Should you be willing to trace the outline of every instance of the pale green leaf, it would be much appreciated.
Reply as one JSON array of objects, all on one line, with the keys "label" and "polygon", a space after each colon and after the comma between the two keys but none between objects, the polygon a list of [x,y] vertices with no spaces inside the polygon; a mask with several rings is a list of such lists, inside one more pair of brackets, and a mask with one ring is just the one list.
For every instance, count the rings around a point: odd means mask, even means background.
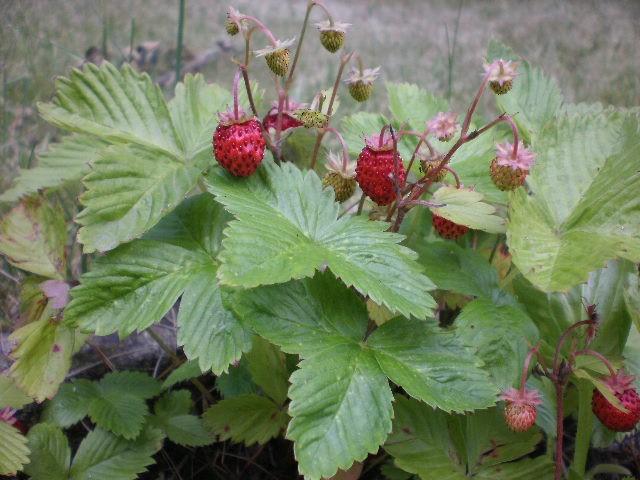
[{"label": "pale green leaf", "polygon": [[546,124],[554,119],[561,109],[564,99],[554,79],[546,76],[541,69],[532,66],[526,61],[518,65],[518,75],[514,80],[512,90],[506,94],[494,96],[499,109],[513,116],[519,131],[526,141],[530,142],[540,136],[543,128]]},{"label": "pale green leaf", "polygon": [[485,408],[496,403],[497,387],[491,382],[487,373],[480,368],[482,364],[471,349],[467,347],[454,333],[420,322],[403,319],[394,319],[384,324],[371,335],[367,343],[373,351],[380,366],[390,379],[401,386],[412,396],[442,410],[458,412]]},{"label": "pale green leaf", "polygon": [[108,62],[104,62],[100,67],[88,62],[82,70],[74,69],[69,78],[59,78],[56,83],[56,95],[53,102],[38,105],[41,114],[45,120],[60,128],[96,136],[113,143],[132,143],[177,154],[182,152],[183,144],[174,127],[160,87],[153,84],[147,73],[139,73],[126,64],[119,70]]},{"label": "pale green leaf", "polygon": [[263,391],[267,395],[275,402],[280,405],[284,404],[287,398],[288,382],[289,372],[287,368],[285,355],[275,346],[260,337],[255,337],[252,342],[252,350],[245,355],[246,361],[253,380]]},{"label": "pale green leaf", "polygon": [[33,480],[64,480],[68,478],[68,472],[70,465],[71,453],[66,436],[60,428],[56,426],[44,423],[40,423],[31,428],[28,434],[29,448],[31,452],[29,464],[26,466],[25,471]]},{"label": "pale green leaf", "polygon": [[505,463],[491,467],[478,473],[479,474],[472,478],[487,480],[532,480],[551,479],[554,473],[554,464],[548,456],[543,455],[535,458],[526,458],[516,462]]},{"label": "pale green leaf", "polygon": [[438,206],[430,207],[430,209],[433,213],[450,220],[458,224],[465,225],[473,229],[482,230],[491,233],[503,233],[505,230],[505,220],[496,214],[496,209],[491,205],[482,201],[484,196],[479,192],[468,189],[458,189],[452,186],[441,186],[433,195],[431,202]]},{"label": "pale green leaf", "polygon": [[203,415],[204,424],[222,441],[230,439],[235,442],[241,442],[249,446],[255,443],[263,444],[278,435],[288,422],[288,415],[269,398],[251,394],[246,394],[223,400],[209,408]]},{"label": "pale green leaf", "polygon": [[38,164],[33,168],[20,170],[19,176],[15,179],[11,188],[0,195],[0,202],[12,202],[24,196],[36,193],[46,188],[59,188],[74,182],[79,182],[84,175],[89,172],[91,166],[101,153],[101,149],[107,145],[103,140],[81,135],[72,135],[64,138],[60,143],[53,144],[46,152],[38,155]]},{"label": "pale green leaf", "polygon": [[186,361],[170,373],[162,384],[162,389],[168,389],[181,382],[201,376],[203,373],[199,365],[198,361]]},{"label": "pale green leaf", "polygon": [[432,285],[415,261],[416,253],[398,244],[404,237],[386,231],[387,224],[349,216],[338,219],[339,205],[333,201],[333,193],[322,189],[320,180],[314,172],[304,173],[291,164],[277,165],[266,159],[257,173],[247,179],[239,179],[220,171],[208,178],[208,188],[227,209],[237,217],[225,230],[224,248],[220,255],[221,265],[218,274],[223,284],[247,288],[265,284],[281,283],[292,279],[312,276],[316,270],[327,266],[349,286],[353,286],[379,304],[383,304],[393,311],[422,318],[430,315],[434,303],[427,291]]},{"label": "pale green leaf", "polygon": [[517,61],[520,57],[517,56],[511,47],[508,46],[503,43],[495,38],[491,38],[488,44],[487,48],[486,61],[491,62],[498,59],[510,60]]},{"label": "pale green leaf", "polygon": [[530,375],[526,384],[527,388],[531,389],[535,388],[540,394],[542,400],[541,404],[537,406],[537,411],[536,424],[549,436],[553,438],[557,435],[556,420],[557,411],[556,406],[556,397],[555,387],[550,379],[546,377],[537,377]]},{"label": "pale green leaf", "polygon": [[222,300],[222,293],[217,284],[216,274],[217,270],[211,267],[192,275],[182,297],[178,319],[178,330],[177,343],[181,345],[187,358],[198,361],[201,370],[211,370],[217,375],[227,371],[230,364],[239,360],[243,353],[251,348],[251,338],[247,330],[240,325],[231,312],[224,307]]},{"label": "pale green leaf", "polygon": [[48,402],[43,413],[43,420],[65,428],[75,424],[88,415],[90,402],[99,395],[99,390],[96,383],[84,379],[80,379],[72,382],[63,384],[54,398]]},{"label": "pale green leaf", "polygon": [[27,438],[22,435],[16,428],[4,422],[0,421],[0,437],[2,440],[2,448],[0,448],[0,475],[13,475],[22,470],[23,466],[30,461],[29,456],[30,451],[27,445]]},{"label": "pale green leaf", "polygon": [[90,480],[94,479],[107,480],[134,480],[142,473],[146,471],[146,467],[154,463],[153,455],[162,447],[163,435],[159,430],[152,428],[146,428],[136,440],[126,440],[96,427],[81,443],[73,460],[69,476],[74,480]]},{"label": "pale green leaf", "polygon": [[73,329],[61,324],[58,319],[50,317],[50,312],[47,308],[39,320],[30,323],[14,331],[9,339],[17,344],[11,354],[15,361],[9,370],[9,374],[24,392],[39,402],[54,396],[65,377],[70,367],[72,354],[84,341],[84,336],[76,333]]},{"label": "pale green leaf", "polygon": [[478,299],[465,306],[460,314],[455,320],[456,334],[464,344],[474,346],[477,350],[478,354],[491,374],[494,383],[502,390],[514,386],[519,382],[523,363],[531,345],[535,345],[539,337],[538,329],[530,318],[521,309],[508,305],[496,305],[487,299]]},{"label": "pale green leaf", "polygon": [[432,118],[438,113],[448,111],[448,103],[445,99],[439,98],[414,84],[402,83],[395,83],[387,82],[386,86],[390,111],[396,120],[401,123],[407,122],[412,130],[423,131],[426,127],[426,122]]},{"label": "pale green leaf", "polygon": [[32,398],[27,395],[19,388],[11,377],[4,375],[0,375],[0,409],[7,407],[15,409],[18,409],[32,402]]},{"label": "pale green leaf", "polygon": [[531,194],[520,188],[513,194],[510,209],[510,220],[507,237],[515,265],[537,287],[546,291],[565,290],[586,280],[589,272],[601,267],[607,260],[618,256],[637,262],[640,258],[640,196],[635,194],[640,188],[640,140],[638,118],[632,115],[611,114],[590,116],[565,116],[549,127],[533,146],[537,156],[537,162],[528,178]]},{"label": "pale green leaf", "polygon": [[151,423],[162,430],[172,442],[182,445],[189,446],[200,446],[212,443],[213,439],[211,435],[205,428],[201,419],[194,415],[189,414],[193,404],[191,397],[191,393],[187,390],[170,391],[165,394],[155,403],[154,410],[155,415],[151,417]]},{"label": "pale green leaf", "polygon": [[21,269],[46,277],[63,280],[66,267],[64,247],[67,241],[67,231],[63,213],[60,207],[51,205],[44,198],[35,197],[29,199],[25,199],[4,216],[0,222],[0,254],[5,255],[9,263]]},{"label": "pale green leaf", "polygon": [[195,185],[202,171],[210,160],[204,156],[196,163],[184,163],[171,155],[137,146],[112,146],[107,149],[95,163],[92,170],[83,180],[87,191],[79,198],[85,208],[75,217],[82,226],[78,233],[78,240],[84,244],[85,253],[111,250],[119,244],[139,237],[151,228],[167,213],[174,209]]},{"label": "pale green leaf", "polygon": [[302,361],[299,368],[291,377],[289,414],[292,418],[287,431],[287,438],[294,440],[294,450],[300,473],[309,479],[316,480],[334,475],[338,469],[348,469],[354,461],[362,461],[371,453],[375,453],[391,430],[392,408],[393,397],[387,381],[371,352],[355,344],[340,345]]}]

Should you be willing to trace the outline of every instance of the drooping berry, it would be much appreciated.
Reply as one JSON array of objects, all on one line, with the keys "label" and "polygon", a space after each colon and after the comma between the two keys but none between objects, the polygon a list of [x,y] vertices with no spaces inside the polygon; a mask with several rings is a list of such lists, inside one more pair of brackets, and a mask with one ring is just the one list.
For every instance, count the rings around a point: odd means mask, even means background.
[{"label": "drooping berry", "polygon": [[294,117],[306,128],[323,128],[327,126],[329,118],[326,114],[317,110],[307,109],[300,109],[294,112]]},{"label": "drooping berry", "polygon": [[[307,106],[304,104],[291,101],[288,101],[284,106],[281,123],[281,131],[284,132],[292,128],[296,128],[302,126],[302,122],[293,116],[296,111]],[[264,117],[262,123],[266,131],[274,130],[277,128],[278,114],[278,102],[273,102],[272,107]]]},{"label": "drooping berry", "polygon": [[524,147],[524,145],[520,140],[516,154],[514,157],[513,145],[507,142],[496,145],[497,153],[496,158],[491,162],[490,169],[490,175],[493,182],[499,189],[504,191],[513,190],[523,185],[531,167],[534,163],[535,159],[534,153]]},{"label": "drooping berry", "polygon": [[220,121],[213,135],[213,149],[215,158],[220,165],[235,176],[245,177],[251,175],[258,167],[262,161],[266,144],[264,139],[259,121],[254,117],[247,117],[244,113],[236,118],[232,112],[227,112],[219,115]]},{"label": "drooping berry", "polygon": [[620,402],[627,412],[617,409],[599,390],[594,389],[592,401],[592,411],[601,422],[609,429],[614,431],[623,432],[632,430],[640,420],[640,397],[633,385],[634,377],[619,372],[615,375],[603,379],[606,385]]},{"label": "drooping berry", "polygon": [[316,26],[320,32],[320,40],[325,49],[332,53],[334,53],[340,49],[344,44],[346,29],[351,25],[347,23],[335,22],[332,23],[328,20],[317,23]]},{"label": "drooping berry", "polygon": [[427,127],[431,133],[432,133],[437,137],[439,141],[445,142],[451,140],[459,127],[456,114],[452,112],[439,112],[436,116],[427,122]]},{"label": "drooping berry", "polygon": [[231,36],[238,34],[241,28],[243,20],[242,14],[237,10],[230,6],[227,12],[227,17],[225,23],[225,29],[227,33]]},{"label": "drooping berry", "polygon": [[379,205],[388,205],[397,198],[397,188],[402,188],[405,181],[406,175],[402,159],[399,154],[394,158],[393,142],[390,135],[385,135],[381,142],[378,134],[365,138],[366,144],[358,157],[356,169],[356,180],[363,192]]},{"label": "drooping berry", "polygon": [[490,88],[497,94],[500,95],[504,94],[511,90],[513,83],[513,81],[517,75],[518,62],[499,59],[485,65],[485,74],[489,75],[488,79]]},{"label": "drooping berry", "polygon": [[[426,157],[420,158],[419,169],[422,174],[426,176],[430,176],[431,172],[438,168],[441,162],[442,158],[437,156],[435,157]],[[444,179],[447,173],[446,169],[443,168],[438,171],[438,173],[432,178],[434,183],[440,182]]]},{"label": "drooping berry", "polygon": [[288,72],[290,61],[290,52],[289,47],[294,43],[294,39],[288,39],[290,40],[283,41],[277,40],[275,45],[269,46],[255,52],[256,56],[264,56],[268,66],[275,75],[284,77]]},{"label": "drooping berry", "polygon": [[460,238],[468,232],[469,228],[466,226],[458,224],[438,215],[433,214],[432,219],[432,224],[437,233],[442,237],[446,239],[454,240]]},{"label": "drooping berry", "polygon": [[504,416],[506,424],[512,431],[519,432],[524,432],[530,429],[535,423],[537,415],[537,405],[541,403],[540,393],[536,390],[530,390],[525,387],[523,391],[512,388],[510,388],[503,392],[500,398],[505,401]]},{"label": "drooping berry", "polygon": [[323,188],[331,187],[334,191],[336,201],[341,203],[352,197],[356,189],[355,166],[354,162],[348,162],[345,166],[341,159],[331,152],[329,152],[327,167],[327,172],[323,178],[322,183]]},{"label": "drooping berry", "polygon": [[373,69],[365,69],[361,71],[357,69],[353,68],[345,81],[347,84],[350,95],[358,102],[364,102],[370,97],[373,91],[373,86],[375,79],[379,76],[380,66]]}]

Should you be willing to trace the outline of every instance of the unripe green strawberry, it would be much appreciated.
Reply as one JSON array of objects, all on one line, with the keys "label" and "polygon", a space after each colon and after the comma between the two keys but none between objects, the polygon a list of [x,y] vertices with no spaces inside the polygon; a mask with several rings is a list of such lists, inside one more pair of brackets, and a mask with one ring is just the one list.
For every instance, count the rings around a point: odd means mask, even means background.
[{"label": "unripe green strawberry", "polygon": [[349,92],[352,97],[355,100],[359,102],[364,102],[370,97],[373,91],[373,84],[375,80],[379,75],[380,66],[373,69],[366,69],[361,71],[354,68],[345,81],[347,83]]},{"label": "unripe green strawberry", "polygon": [[302,123],[305,128],[323,128],[327,126],[328,122],[328,116],[322,112],[316,110],[308,109],[299,109],[294,112],[294,117]]},{"label": "unripe green strawberry", "polygon": [[324,177],[322,181],[323,188],[330,186],[334,190],[336,202],[337,201],[341,203],[353,196],[356,188],[356,181],[354,177],[344,177],[340,172],[329,171]]},{"label": "unripe green strawberry", "polygon": [[[437,158],[431,159],[425,158],[420,159],[420,164],[419,169],[422,174],[426,176],[428,175],[440,165],[442,159]],[[442,167],[435,177],[432,177],[434,183],[440,182],[444,179],[448,171],[443,168]]]},{"label": "unripe green strawberry", "polygon": [[272,45],[260,50],[256,51],[256,56],[264,56],[267,64],[270,69],[275,75],[284,77],[288,72],[290,61],[290,52],[289,48],[295,40],[291,39],[284,41],[277,40],[275,45]]},{"label": "unripe green strawberry", "polygon": [[502,59],[498,59],[489,64],[485,64],[485,74],[488,75],[489,86],[496,94],[501,95],[510,91],[513,85],[513,80],[517,75],[518,62],[508,61]]},{"label": "unripe green strawberry", "polygon": [[233,36],[239,33],[239,29],[238,24],[234,22],[229,19],[228,18],[225,22],[225,29],[227,33],[231,36]]},{"label": "unripe green strawberry", "polygon": [[237,10],[230,6],[227,12],[227,18],[225,22],[225,30],[231,37],[239,33],[241,25],[244,20],[244,16]]},{"label": "unripe green strawberry", "polygon": [[507,142],[496,145],[497,151],[497,155],[490,165],[490,175],[493,182],[500,190],[507,191],[513,190],[523,185],[531,167],[535,161],[534,154],[524,146],[523,142],[519,142],[518,149],[514,157],[513,145]]},{"label": "unripe green strawberry", "polygon": [[334,53],[344,45],[346,30],[350,25],[349,23],[334,22],[327,20],[316,24],[316,26],[320,32],[320,39],[321,43],[329,52]]}]

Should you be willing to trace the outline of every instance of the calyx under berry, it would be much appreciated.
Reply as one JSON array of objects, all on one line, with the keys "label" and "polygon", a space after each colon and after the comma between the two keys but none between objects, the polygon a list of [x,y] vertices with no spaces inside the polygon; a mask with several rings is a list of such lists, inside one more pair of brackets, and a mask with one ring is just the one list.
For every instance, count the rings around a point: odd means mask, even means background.
[{"label": "calyx under berry", "polygon": [[321,43],[325,49],[332,53],[334,53],[340,49],[344,44],[345,37],[347,28],[352,25],[348,23],[334,22],[327,20],[326,21],[320,22],[315,25],[318,29],[320,33],[320,39]]},{"label": "calyx under berry", "polygon": [[488,77],[489,86],[496,94],[501,95],[506,93],[512,89],[513,81],[517,75],[518,62],[498,59],[490,63],[485,63],[485,73]]}]

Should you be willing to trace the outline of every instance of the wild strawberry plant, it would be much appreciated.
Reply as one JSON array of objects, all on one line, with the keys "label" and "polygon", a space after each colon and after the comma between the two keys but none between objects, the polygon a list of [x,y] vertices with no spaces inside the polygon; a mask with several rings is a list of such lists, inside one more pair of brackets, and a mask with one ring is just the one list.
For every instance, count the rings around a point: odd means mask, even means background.
[{"label": "wild strawberry plant", "polygon": [[[640,364],[637,330],[640,310],[637,263],[640,259],[640,141],[638,111],[566,102],[554,81],[498,43],[489,45],[477,93],[463,114],[452,112],[448,103],[415,85],[387,83],[388,113],[350,113],[335,125],[338,99],[366,102],[378,87],[379,68],[365,68],[361,57],[344,46],[349,24],[337,22],[323,3],[311,0],[298,39],[280,40],[258,19],[229,8],[226,32],[244,37],[245,49],[230,91],[188,74],[168,101],[151,79],[128,66],[88,65],[57,81],[56,98],[38,106],[43,119],[70,133],[41,156],[38,167],[23,171],[1,200],[17,203],[0,224],[0,250],[11,265],[30,274],[23,281],[22,326],[11,334],[13,365],[0,376],[0,427],[8,449],[0,451],[0,474],[24,470],[34,478],[132,479],[151,464],[164,439],[189,447],[227,440],[253,445],[282,435],[292,442],[300,474],[309,479],[330,478],[340,470],[355,472],[368,460],[389,478],[584,478],[591,440],[602,446],[615,439],[607,432],[632,430],[640,419],[640,403],[633,375]],[[65,380],[74,354],[91,335],[130,335],[158,324],[178,301],[177,342],[184,356],[164,384],[139,372],[115,372],[97,381]],[[335,84],[304,104],[289,96],[303,63],[301,49],[314,6],[327,18],[317,25],[322,47],[340,56]],[[42,419],[25,437],[16,426],[16,411],[33,401],[46,403]],[[274,106],[264,107],[267,96],[251,79],[253,69],[268,67],[274,75]],[[63,431],[82,420],[93,427],[73,456]],[[200,417],[193,415],[190,391],[171,388],[190,379],[208,406]],[[578,418],[574,454],[567,467],[564,428],[567,416]],[[78,213],[62,211],[56,192],[80,190]],[[497,115],[486,121],[476,110],[485,95],[495,96]],[[204,383],[215,374],[218,401]],[[327,151],[327,137],[333,137],[341,153]],[[255,51],[260,34],[270,45]],[[567,395],[577,394],[578,402],[564,402]]]}]

